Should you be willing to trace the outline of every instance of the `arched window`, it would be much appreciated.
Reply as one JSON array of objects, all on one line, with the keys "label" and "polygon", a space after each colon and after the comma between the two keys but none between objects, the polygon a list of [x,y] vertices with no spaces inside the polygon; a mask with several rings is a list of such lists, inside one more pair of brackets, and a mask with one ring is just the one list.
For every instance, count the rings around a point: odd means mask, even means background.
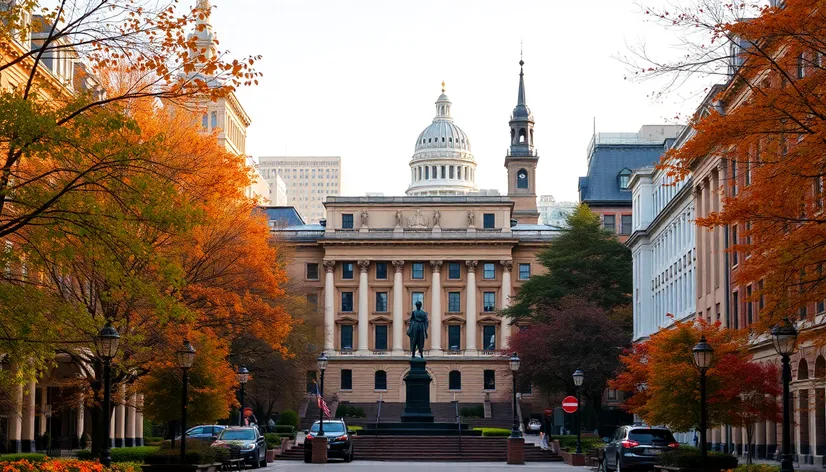
[{"label": "arched window", "polygon": [[386,371],[380,370],[375,372],[375,390],[387,390],[387,376]]},{"label": "arched window", "polygon": [[218,125],[217,114],[218,113],[214,111],[212,112],[211,113],[211,126],[212,128],[216,128]]},{"label": "arched window", "polygon": [[822,378],[826,377],[826,359],[821,355],[816,359],[815,368],[815,378]]},{"label": "arched window", "polygon": [[461,372],[454,370],[449,372],[449,390],[461,390]]},{"label": "arched window", "polygon": [[520,169],[517,173],[517,188],[521,189],[525,189],[529,188],[528,183],[528,175],[526,169]]},{"label": "arched window", "polygon": [[808,375],[809,374],[808,369],[808,362],[804,359],[800,359],[798,366],[797,376],[797,380],[804,380],[809,378]]},{"label": "arched window", "polygon": [[526,133],[524,128],[520,128],[519,133],[519,144],[524,144],[526,139]]}]

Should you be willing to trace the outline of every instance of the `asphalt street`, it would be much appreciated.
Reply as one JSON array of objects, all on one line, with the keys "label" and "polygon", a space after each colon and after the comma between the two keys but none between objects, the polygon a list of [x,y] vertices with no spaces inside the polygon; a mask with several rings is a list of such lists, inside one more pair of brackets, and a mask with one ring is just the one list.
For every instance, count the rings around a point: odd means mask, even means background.
[{"label": "asphalt street", "polygon": [[279,461],[269,464],[268,469],[276,471],[313,471],[356,470],[372,472],[386,471],[390,470],[394,472],[435,472],[443,470],[454,472],[493,472],[507,469],[530,470],[548,470],[560,472],[570,472],[587,470],[586,468],[569,466],[563,462],[541,463],[528,463],[524,465],[516,465],[510,466],[503,463],[454,463],[418,462],[381,462],[361,461],[357,460],[351,463],[332,461],[327,464],[307,464],[297,461]]}]

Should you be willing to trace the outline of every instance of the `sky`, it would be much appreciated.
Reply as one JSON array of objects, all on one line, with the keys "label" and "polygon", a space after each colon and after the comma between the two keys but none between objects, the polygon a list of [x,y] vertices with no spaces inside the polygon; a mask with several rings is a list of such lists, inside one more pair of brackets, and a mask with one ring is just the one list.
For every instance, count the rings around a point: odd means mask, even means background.
[{"label": "sky", "polygon": [[[698,101],[672,96],[657,102],[647,97],[659,87],[656,83],[624,80],[629,68],[616,58],[627,55],[629,46],[643,44],[655,53],[673,56],[674,33],[648,21],[635,0],[213,0],[212,22],[222,48],[234,56],[263,55],[256,67],[263,75],[258,86],[241,89],[236,93],[252,120],[247,139],[247,153],[255,157],[284,155],[295,156],[330,155],[342,157],[342,195],[358,196],[370,191],[402,196],[409,183],[409,164],[417,137],[436,115],[435,104],[444,79],[455,122],[469,136],[477,165],[478,188],[507,190],[504,156],[509,144],[509,116],[516,103],[521,41],[524,60],[527,102],[535,117],[535,139],[540,158],[537,171],[537,195],[552,195],[559,201],[576,201],[578,177],[586,174],[586,150],[596,122],[596,132],[635,132],[644,124],[666,123],[678,112],[691,111]],[[667,0],[649,0],[646,5],[661,5]]]}]

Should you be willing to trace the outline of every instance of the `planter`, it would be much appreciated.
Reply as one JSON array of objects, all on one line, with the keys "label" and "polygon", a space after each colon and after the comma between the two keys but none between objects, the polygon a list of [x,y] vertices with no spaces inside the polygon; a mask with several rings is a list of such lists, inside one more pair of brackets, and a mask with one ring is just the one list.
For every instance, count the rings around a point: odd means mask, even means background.
[{"label": "planter", "polygon": [[586,466],[586,458],[585,454],[569,453],[565,451],[560,451],[559,453],[560,455],[566,463],[572,466]]},{"label": "planter", "polygon": [[221,463],[213,463],[211,464],[153,464],[151,465],[145,464],[141,466],[142,472],[219,472],[221,469]]},{"label": "planter", "polygon": [[269,463],[275,461],[276,455],[276,449],[268,449],[266,452],[266,461]]}]

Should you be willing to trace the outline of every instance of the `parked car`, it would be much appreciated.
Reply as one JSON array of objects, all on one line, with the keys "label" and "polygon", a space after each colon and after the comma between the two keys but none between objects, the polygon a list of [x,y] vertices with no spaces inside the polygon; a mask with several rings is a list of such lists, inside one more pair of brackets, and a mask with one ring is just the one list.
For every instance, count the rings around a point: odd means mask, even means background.
[{"label": "parked car", "polygon": [[[324,428],[324,435],[327,439],[328,457],[333,457],[342,458],[345,462],[349,462],[354,459],[353,444],[352,437],[355,433],[348,429],[343,419],[333,419],[331,420],[324,420],[323,424]],[[305,430],[304,453],[304,461],[307,463],[311,462],[312,452],[312,439],[319,434],[319,423],[317,420],[312,426],[310,430]]]},{"label": "parked car", "polygon": [[619,472],[626,469],[639,468],[651,468],[658,463],[659,455],[665,452],[679,447],[679,443],[675,439],[669,429],[662,427],[634,426],[624,426],[617,428],[612,438],[604,438],[606,442],[604,469]]},{"label": "parked car", "polygon": [[528,433],[539,434],[539,433],[541,429],[541,422],[537,419],[534,418],[529,421],[528,425],[527,430]]},{"label": "parked car", "polygon": [[220,432],[216,440],[212,443],[212,447],[218,449],[222,450],[222,454],[229,454],[230,449],[234,447],[238,447],[242,458],[249,464],[256,468],[266,465],[266,444],[264,436],[260,433],[258,427],[227,427]]},{"label": "parked car", "polygon": [[[212,443],[218,436],[222,430],[227,427],[223,425],[201,425],[190,428],[186,432],[186,439],[202,441],[208,443]],[[175,438],[180,441],[180,435]]]}]

